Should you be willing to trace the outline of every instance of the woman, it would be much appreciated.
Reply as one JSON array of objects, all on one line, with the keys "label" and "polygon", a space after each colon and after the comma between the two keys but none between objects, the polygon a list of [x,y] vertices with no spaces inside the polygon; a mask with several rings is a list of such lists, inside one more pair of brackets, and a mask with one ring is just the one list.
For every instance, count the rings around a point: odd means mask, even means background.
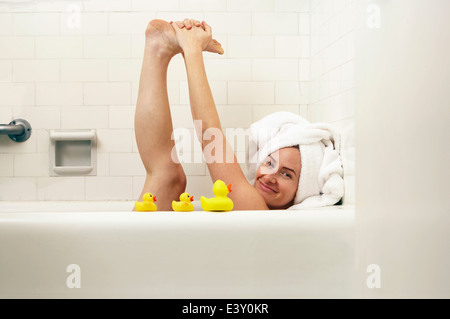
[{"label": "woman", "polygon": [[[211,27],[205,22],[186,19],[182,22],[170,23],[160,20],[152,20],[147,27],[145,47],[135,118],[135,131],[138,149],[147,173],[145,183],[139,201],[147,191],[158,196],[158,210],[171,210],[171,201],[179,199],[179,195],[186,190],[186,176],[181,165],[172,159],[174,142],[171,138],[173,129],[167,93],[167,68],[172,57],[179,53],[183,54],[186,66],[191,109],[193,120],[202,120],[202,132],[198,132],[201,137],[206,130],[215,129],[222,133],[215,136],[223,141],[223,155],[233,150],[223,134],[220,121],[207,79],[203,61],[202,50],[222,54],[223,50],[218,42],[212,39]],[[289,144],[270,153],[256,171],[254,185],[250,184],[245,177],[235,156],[232,161],[223,160],[207,161],[208,168],[213,181],[220,179],[233,186],[233,190],[228,196],[234,201],[234,210],[256,210],[283,209],[292,206],[296,197],[302,168],[299,148]],[[203,150],[216,140],[201,140]],[[204,152],[205,157],[211,155]]]}]

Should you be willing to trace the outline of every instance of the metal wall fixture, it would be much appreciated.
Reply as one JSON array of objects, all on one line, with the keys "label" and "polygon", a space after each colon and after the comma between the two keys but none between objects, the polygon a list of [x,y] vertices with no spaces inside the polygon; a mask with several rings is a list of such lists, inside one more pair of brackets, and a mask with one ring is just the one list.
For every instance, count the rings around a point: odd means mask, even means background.
[{"label": "metal wall fixture", "polygon": [[12,140],[16,142],[23,142],[29,139],[30,135],[31,137],[32,130],[31,126],[28,121],[27,121],[23,119],[16,119],[7,124],[0,124],[0,135],[8,135],[8,137]]}]

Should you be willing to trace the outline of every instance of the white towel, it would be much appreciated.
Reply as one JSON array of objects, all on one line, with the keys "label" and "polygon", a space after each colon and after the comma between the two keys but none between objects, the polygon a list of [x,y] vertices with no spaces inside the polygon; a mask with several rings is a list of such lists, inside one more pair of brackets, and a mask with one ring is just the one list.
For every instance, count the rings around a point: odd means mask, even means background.
[{"label": "white towel", "polygon": [[288,112],[277,112],[267,116],[251,125],[249,132],[249,145],[247,151],[247,178],[252,185],[254,184],[257,170],[264,161],[268,155],[284,147],[299,145],[302,165],[297,192],[294,201],[294,205],[287,209],[300,209],[333,205],[341,199],[344,193],[343,171],[340,156],[340,136],[329,123],[311,123],[299,115]]}]

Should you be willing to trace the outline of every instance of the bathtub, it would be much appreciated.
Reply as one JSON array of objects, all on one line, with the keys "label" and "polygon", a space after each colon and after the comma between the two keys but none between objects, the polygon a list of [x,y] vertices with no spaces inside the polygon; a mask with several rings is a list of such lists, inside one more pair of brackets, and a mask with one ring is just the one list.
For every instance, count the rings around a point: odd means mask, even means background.
[{"label": "bathtub", "polygon": [[219,213],[199,211],[199,202],[195,201],[196,212],[164,212],[142,213],[130,212],[134,202],[0,202],[0,298],[294,298],[354,298],[354,207],[338,206],[300,211],[238,211]]}]

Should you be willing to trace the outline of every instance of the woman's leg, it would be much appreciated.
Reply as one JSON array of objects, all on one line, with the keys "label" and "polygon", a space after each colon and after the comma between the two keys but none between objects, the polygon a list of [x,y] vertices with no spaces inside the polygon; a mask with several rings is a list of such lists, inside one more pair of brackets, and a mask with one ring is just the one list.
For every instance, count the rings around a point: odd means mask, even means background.
[{"label": "woman's leg", "polygon": [[149,192],[157,196],[157,202],[158,210],[171,210],[171,200],[179,200],[179,195],[185,191],[186,183],[186,177],[181,164],[172,161],[172,151],[175,142],[170,138],[173,130],[167,90],[167,68],[172,57],[181,51],[175,36],[173,28],[169,23],[161,20],[154,20],[149,23],[146,32],[146,38],[145,49],[141,73],[135,117],[135,132],[137,144],[141,158],[147,173],[146,179],[139,200],[140,202],[144,194]]}]

